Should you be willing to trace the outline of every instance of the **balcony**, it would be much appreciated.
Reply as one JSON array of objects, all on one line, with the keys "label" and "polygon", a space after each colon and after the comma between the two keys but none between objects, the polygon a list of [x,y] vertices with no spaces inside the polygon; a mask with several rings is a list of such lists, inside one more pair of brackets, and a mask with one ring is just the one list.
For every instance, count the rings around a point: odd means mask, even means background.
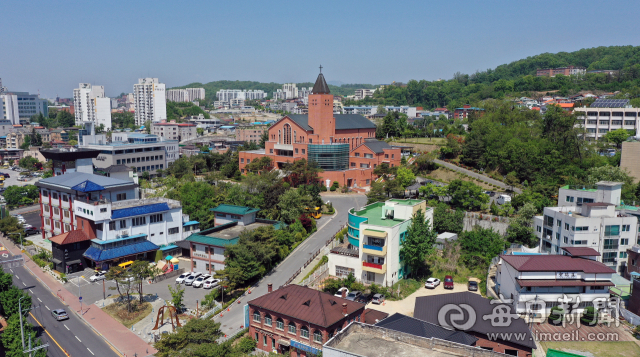
[{"label": "balcony", "polygon": [[387,268],[386,263],[384,264],[380,264],[365,262],[362,263],[363,266],[362,269],[364,271],[382,274],[385,274]]},{"label": "balcony", "polygon": [[379,246],[363,244],[363,252],[369,254],[377,256],[386,256],[387,250],[386,244],[385,246]]}]

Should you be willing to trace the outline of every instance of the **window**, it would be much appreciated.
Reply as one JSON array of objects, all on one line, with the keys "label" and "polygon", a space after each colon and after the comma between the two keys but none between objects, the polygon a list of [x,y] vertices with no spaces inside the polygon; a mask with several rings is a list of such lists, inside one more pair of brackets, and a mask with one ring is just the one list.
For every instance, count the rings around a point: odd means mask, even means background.
[{"label": "window", "polygon": [[360,153],[355,153],[356,158],[357,157],[360,157]]},{"label": "window", "polygon": [[264,324],[270,326],[272,325],[272,317],[271,319],[270,315],[266,315],[265,318]]},{"label": "window", "polygon": [[58,194],[54,192],[52,194],[52,199],[58,199]]},{"label": "window", "polygon": [[309,331],[307,327],[303,326],[300,330],[300,337],[303,338],[309,338]]},{"label": "window", "polygon": [[242,158],[240,159],[241,163],[244,163],[244,158]]},{"label": "window", "polygon": [[622,225],[622,231],[625,232],[629,232],[630,230],[630,225]]},{"label": "window", "polygon": [[169,228],[168,230],[168,234],[175,234],[179,233],[179,228],[177,227],[173,227],[175,228]]},{"label": "window", "polygon": [[574,197],[572,196],[566,196],[566,202],[574,202]]},{"label": "window", "polygon": [[305,149],[302,149],[301,152],[303,154],[305,154]]},{"label": "window", "polygon": [[59,215],[59,209],[56,207],[54,207],[54,213],[55,215]]},{"label": "window", "polygon": [[604,247],[603,247],[605,250],[610,249],[618,249],[619,243],[618,239],[605,239],[604,242]]},{"label": "window", "polygon": [[154,214],[150,216],[150,223],[162,222],[163,220],[163,214]]},{"label": "window", "polygon": [[565,227],[563,227],[567,230],[569,230],[570,227],[568,223],[565,223]]},{"label": "window", "polygon": [[68,196],[66,195],[62,195],[62,201],[64,202],[68,202]]},{"label": "window", "polygon": [[69,224],[65,224],[64,227],[66,232],[70,231],[71,229]]},{"label": "window", "polygon": [[558,253],[559,251],[559,247],[557,246],[555,246],[555,252]]},{"label": "window", "polygon": [[552,217],[545,215],[544,216],[544,224],[547,226],[552,227],[553,225],[553,221],[554,221],[553,217]]},{"label": "window", "polygon": [[620,252],[619,254],[619,258],[626,258],[628,257],[628,253],[626,252]]},{"label": "window", "polygon": [[120,220],[120,229],[123,229],[127,227],[126,220]]},{"label": "window", "polygon": [[577,231],[588,231],[588,226],[584,226],[580,227],[572,227],[572,230]]},{"label": "window", "polygon": [[618,225],[608,225],[606,226],[605,227],[605,236],[616,236],[620,235],[620,226]]},{"label": "window", "polygon": [[265,335],[263,335],[263,346],[267,346],[268,344],[267,340],[267,336]]},{"label": "window", "polygon": [[259,313],[258,312],[254,312],[253,317],[253,321],[256,322],[260,323],[261,321],[261,317]]},{"label": "window", "polygon": [[107,212],[107,208],[100,208],[100,212],[103,213]]},{"label": "window", "polygon": [[55,222],[54,224],[55,228],[60,229],[60,222],[56,221]]},{"label": "window", "polygon": [[65,218],[69,218],[70,216],[70,214],[68,210],[63,210],[63,214]]},{"label": "window", "polygon": [[560,233],[556,233],[556,236],[555,236],[557,240],[560,240]]},{"label": "window", "polygon": [[625,245],[629,245],[629,239],[625,238],[622,238],[620,241],[620,245],[627,246]]},{"label": "window", "polygon": [[132,226],[138,226],[145,225],[146,223],[146,217],[137,217],[132,219]]},{"label": "window", "polygon": [[541,226],[537,226],[537,232],[541,232],[542,231]]},{"label": "window", "polygon": [[126,193],[120,193],[122,194],[117,194],[117,201],[124,200],[128,199],[126,197]]},{"label": "window", "polygon": [[282,319],[280,318],[278,318],[276,322],[276,329],[281,330],[285,329],[284,328],[284,323]]},{"label": "window", "polygon": [[602,262],[605,263],[613,263],[615,260],[617,255],[616,252],[604,252],[603,255]]},{"label": "window", "polygon": [[196,262],[195,260],[191,262],[193,263],[192,267],[195,268],[197,267],[197,263],[196,265],[197,261]]},{"label": "window", "polygon": [[99,223],[95,225],[96,229],[96,230],[101,231],[103,230],[103,223]]},{"label": "window", "polygon": [[112,231],[116,230],[116,222],[114,221],[110,222],[109,223],[109,230]]},{"label": "window", "polygon": [[257,332],[255,334],[255,339],[257,343],[259,340],[259,336]]},{"label": "window", "polygon": [[562,221],[561,220],[557,220],[557,227],[561,227],[562,223]]},{"label": "window", "polygon": [[566,236],[563,237],[563,242],[566,244],[568,244],[568,237]]},{"label": "window", "polygon": [[387,154],[385,154],[385,158],[388,159],[389,157],[389,155]]},{"label": "window", "polygon": [[356,167],[356,163],[355,162],[351,162],[351,167]]},{"label": "window", "polygon": [[320,331],[316,330],[315,332],[314,330],[314,342],[321,343],[322,343],[322,335]]},{"label": "window", "polygon": [[373,154],[367,153],[365,153],[364,156],[366,158],[372,159],[373,158]]},{"label": "window", "polygon": [[270,149],[270,153],[273,154],[273,149]]},{"label": "window", "polygon": [[290,323],[288,326],[288,332],[292,334],[296,334],[296,327],[294,323]]}]

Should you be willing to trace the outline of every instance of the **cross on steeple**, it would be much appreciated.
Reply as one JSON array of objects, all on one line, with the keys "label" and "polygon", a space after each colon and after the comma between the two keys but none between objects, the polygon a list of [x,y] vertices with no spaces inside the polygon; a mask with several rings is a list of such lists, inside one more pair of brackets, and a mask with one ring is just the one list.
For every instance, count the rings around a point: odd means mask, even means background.
[{"label": "cross on steeple", "polygon": [[320,67],[320,74],[322,72],[322,68],[324,68],[320,65],[319,69]]}]

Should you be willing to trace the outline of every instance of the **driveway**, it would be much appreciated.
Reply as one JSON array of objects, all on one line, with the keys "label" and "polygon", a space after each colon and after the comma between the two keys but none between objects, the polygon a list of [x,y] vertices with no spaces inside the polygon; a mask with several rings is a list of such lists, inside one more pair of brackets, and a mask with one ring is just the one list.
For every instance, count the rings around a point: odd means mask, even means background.
[{"label": "driveway", "polygon": [[415,292],[404,299],[399,301],[385,301],[385,303],[380,305],[369,303],[366,308],[370,308],[388,313],[391,315],[395,313],[400,313],[409,316],[413,316],[416,298],[424,296],[429,296],[469,291],[466,284],[458,283],[454,283],[454,289],[444,289],[442,282],[439,286],[434,289],[428,289],[424,287],[424,285]]}]

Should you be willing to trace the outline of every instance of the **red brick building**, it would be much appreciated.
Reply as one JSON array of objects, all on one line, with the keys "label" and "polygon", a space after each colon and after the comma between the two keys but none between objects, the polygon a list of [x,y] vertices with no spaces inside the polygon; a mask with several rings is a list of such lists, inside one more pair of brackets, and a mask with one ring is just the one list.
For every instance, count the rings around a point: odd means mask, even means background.
[{"label": "red brick building", "polygon": [[539,69],[538,68],[536,74],[538,77],[543,76],[554,77],[560,74],[566,76],[581,74],[586,74],[586,68],[584,67],[569,66],[567,67]]},{"label": "red brick building", "polygon": [[455,108],[454,113],[454,119],[464,119],[468,118],[471,113],[477,113],[481,116],[484,115],[484,109],[476,107],[472,107],[469,105],[465,105],[461,108]]},{"label": "red brick building", "polygon": [[331,182],[336,181],[349,187],[367,187],[376,177],[373,172],[376,166],[385,162],[391,167],[400,165],[401,157],[401,150],[381,141],[375,139],[376,125],[361,115],[349,114],[333,114],[333,97],[321,72],[308,98],[309,104],[308,115],[288,115],[276,122],[268,129],[269,139],[265,144],[265,149],[239,152],[239,166],[242,173],[246,173],[246,165],[257,159],[267,156],[272,159],[275,167],[282,168],[285,164],[301,159],[315,162],[324,170],[320,175],[322,180]]},{"label": "red brick building", "polygon": [[310,356],[322,351],[322,345],[352,321],[365,322],[365,305],[326,293],[297,285],[288,285],[277,290],[273,291],[269,283],[269,293],[253,300],[248,302],[250,323],[249,328],[250,336],[257,341],[257,348],[266,352],[276,351],[280,353],[290,352],[291,357]]}]

